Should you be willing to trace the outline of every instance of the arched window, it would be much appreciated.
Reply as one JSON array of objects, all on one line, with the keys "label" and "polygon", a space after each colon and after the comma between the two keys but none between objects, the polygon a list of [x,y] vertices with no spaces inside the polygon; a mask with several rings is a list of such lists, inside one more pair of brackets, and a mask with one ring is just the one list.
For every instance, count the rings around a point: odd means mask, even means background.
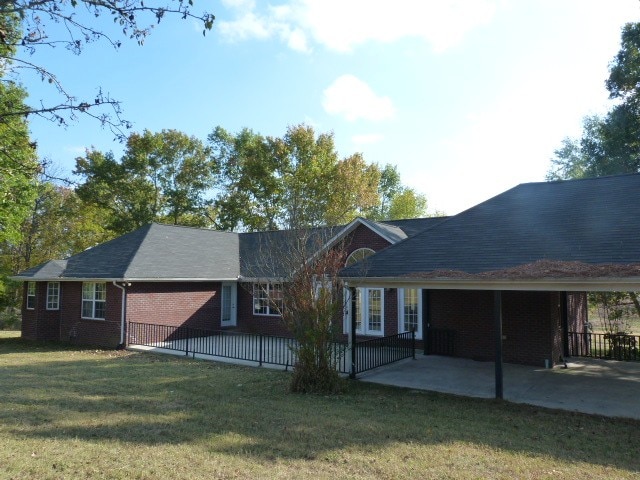
[{"label": "arched window", "polygon": [[348,257],[346,261],[346,265],[347,267],[352,265],[359,261],[364,259],[374,254],[376,252],[369,248],[359,248],[351,253]]}]

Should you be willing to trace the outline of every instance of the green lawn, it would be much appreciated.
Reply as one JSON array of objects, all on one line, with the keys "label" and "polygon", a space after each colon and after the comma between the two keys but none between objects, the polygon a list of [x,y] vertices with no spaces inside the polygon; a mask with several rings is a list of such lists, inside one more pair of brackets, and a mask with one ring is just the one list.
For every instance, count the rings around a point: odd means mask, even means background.
[{"label": "green lawn", "polygon": [[219,478],[391,478],[638,478],[640,467],[640,422],[610,419],[525,406],[350,382],[347,393],[338,397],[287,394],[288,373],[266,369],[242,367],[168,356],[62,347],[22,342],[15,333],[0,332],[0,478],[72,479],[79,478],[164,479]]}]

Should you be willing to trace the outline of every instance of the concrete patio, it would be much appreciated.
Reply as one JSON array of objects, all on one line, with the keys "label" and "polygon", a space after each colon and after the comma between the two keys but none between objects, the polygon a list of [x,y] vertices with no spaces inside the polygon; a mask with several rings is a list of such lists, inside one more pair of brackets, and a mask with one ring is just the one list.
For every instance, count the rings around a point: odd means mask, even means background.
[{"label": "concrete patio", "polygon": [[[504,399],[513,402],[599,415],[640,419],[640,363],[582,358],[575,358],[568,362],[567,367],[559,366],[549,369],[510,364],[504,364]],[[495,398],[494,363],[448,357],[417,355],[416,360],[408,359],[361,374],[358,378],[363,381],[472,397]]]}]

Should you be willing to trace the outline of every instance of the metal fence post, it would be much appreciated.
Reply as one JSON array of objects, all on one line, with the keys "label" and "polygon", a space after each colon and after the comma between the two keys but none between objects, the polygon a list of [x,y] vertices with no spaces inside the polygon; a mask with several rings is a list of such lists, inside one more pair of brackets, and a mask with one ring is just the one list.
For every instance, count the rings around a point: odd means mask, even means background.
[{"label": "metal fence post", "polygon": [[349,376],[352,380],[356,378],[356,369],[357,371],[356,362],[356,343],[356,314],[357,300],[356,298],[357,292],[355,288],[350,288],[351,300],[350,324],[351,356],[351,367]]},{"label": "metal fence post", "polygon": [[259,339],[259,366],[262,366],[263,362],[263,336],[264,335],[260,334]]},{"label": "metal fence post", "polygon": [[185,337],[186,335],[185,344],[185,355],[188,356],[189,346],[189,337],[188,333],[189,333],[187,329],[185,329]]}]

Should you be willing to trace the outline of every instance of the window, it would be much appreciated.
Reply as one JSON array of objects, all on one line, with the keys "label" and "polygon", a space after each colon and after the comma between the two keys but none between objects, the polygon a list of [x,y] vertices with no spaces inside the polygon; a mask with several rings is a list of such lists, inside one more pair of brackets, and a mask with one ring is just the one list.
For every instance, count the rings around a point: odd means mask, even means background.
[{"label": "window", "polygon": [[84,282],[82,289],[82,318],[91,319],[105,319],[106,307],[106,283]]},{"label": "window", "polygon": [[[356,332],[365,335],[384,335],[384,290],[380,288],[358,288],[356,291],[356,313],[355,317],[356,327]],[[348,316],[345,319],[345,333],[348,333]],[[349,301],[346,316],[350,315],[351,302]]]},{"label": "window", "polygon": [[376,252],[369,248],[361,248],[354,251],[347,257],[346,264],[347,267],[352,265],[359,261],[360,261],[374,254]]},{"label": "window", "polygon": [[48,282],[47,287],[47,293],[46,310],[59,310],[60,290],[60,282]]},{"label": "window", "polygon": [[32,310],[35,308],[36,298],[36,283],[34,282],[27,282],[26,306],[26,308]]},{"label": "window", "polygon": [[325,299],[331,302],[334,300],[334,291],[333,284],[331,276],[327,275],[316,275],[313,279],[313,288],[314,300],[317,301],[321,299]]},{"label": "window", "polygon": [[398,323],[399,329],[399,333],[415,331],[417,338],[422,338],[422,289],[417,289],[407,288],[398,290],[398,307],[399,319]]},{"label": "window", "polygon": [[283,294],[281,284],[273,283],[257,283],[253,285],[253,293],[254,315],[279,315],[283,307]]}]

